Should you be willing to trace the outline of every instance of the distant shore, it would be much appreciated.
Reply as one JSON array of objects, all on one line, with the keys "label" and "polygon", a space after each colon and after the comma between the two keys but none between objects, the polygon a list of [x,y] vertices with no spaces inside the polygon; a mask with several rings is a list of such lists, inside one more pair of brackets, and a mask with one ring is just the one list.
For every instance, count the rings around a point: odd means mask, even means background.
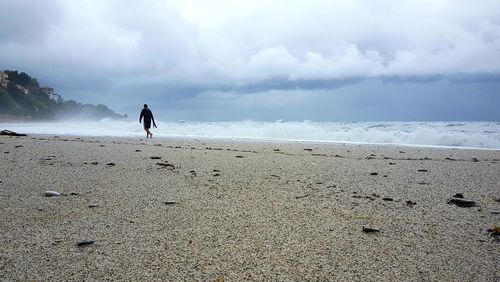
[{"label": "distant shore", "polygon": [[[500,224],[500,173],[500,151],[367,145],[219,141],[195,139],[152,139],[73,136],[34,135],[26,137],[0,137],[0,208],[2,212],[0,244],[0,280],[106,280],[223,281],[307,281],[356,280],[403,281],[418,280],[441,281],[497,281],[500,276],[500,251],[498,239],[487,230]],[[458,194],[475,202],[474,207],[462,207],[446,202]],[[46,197],[44,191],[58,192],[62,196]]]}]

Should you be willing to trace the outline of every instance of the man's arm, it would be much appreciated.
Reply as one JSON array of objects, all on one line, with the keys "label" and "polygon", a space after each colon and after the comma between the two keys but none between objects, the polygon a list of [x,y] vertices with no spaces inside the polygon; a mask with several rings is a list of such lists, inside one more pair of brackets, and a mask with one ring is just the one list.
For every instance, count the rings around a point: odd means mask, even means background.
[{"label": "man's arm", "polygon": [[142,110],[140,114],[139,123],[143,122],[142,121],[142,119],[144,115],[144,110]]}]

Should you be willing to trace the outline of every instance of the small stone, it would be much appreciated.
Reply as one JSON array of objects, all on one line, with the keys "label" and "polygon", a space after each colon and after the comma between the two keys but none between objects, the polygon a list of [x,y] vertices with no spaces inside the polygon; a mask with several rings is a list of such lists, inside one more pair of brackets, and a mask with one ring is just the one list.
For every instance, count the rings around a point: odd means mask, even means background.
[{"label": "small stone", "polygon": [[45,191],[44,194],[44,196],[49,197],[57,197],[62,195],[58,192],[54,191]]},{"label": "small stone", "polygon": [[106,164],[108,166],[115,166],[116,164],[111,162]]},{"label": "small stone", "polygon": [[168,168],[175,169],[175,166],[171,164],[165,163],[156,163],[156,165],[161,166],[163,168]]},{"label": "small stone", "polygon": [[474,157],[473,159],[472,157],[472,162],[479,162],[479,160],[478,159]]},{"label": "small stone", "polygon": [[379,174],[376,172],[372,172],[371,171],[370,175],[374,176]]},{"label": "small stone", "polygon": [[310,151],[308,152],[313,151],[313,149],[307,148],[305,148],[304,151]]},{"label": "small stone", "polygon": [[177,203],[174,201],[164,201],[163,203],[167,205],[173,205]]},{"label": "small stone", "polygon": [[273,151],[278,152],[281,150],[279,149],[273,149]]},{"label": "small stone", "polygon": [[418,169],[418,172],[428,172],[428,170],[426,169]]},{"label": "small stone", "polygon": [[217,177],[221,175],[218,173],[216,173],[212,176]]},{"label": "small stone", "polygon": [[95,208],[99,206],[98,204],[91,203],[90,205],[89,203],[89,208]]},{"label": "small stone", "polygon": [[236,155],[238,156],[235,156],[235,158],[242,158],[244,157],[240,155]]},{"label": "small stone", "polygon": [[460,207],[473,207],[476,205],[475,201],[461,198],[452,198],[446,203],[450,204],[454,204]]},{"label": "small stone", "polygon": [[364,227],[363,227],[362,231],[366,233],[376,233],[381,231],[381,229],[380,228]]},{"label": "small stone", "polygon": [[464,197],[462,193],[458,193],[454,195],[453,198],[459,198],[463,199]]},{"label": "small stone", "polygon": [[136,152],[141,152],[143,151],[138,149],[136,150],[134,151]]},{"label": "small stone", "polygon": [[494,225],[494,226],[486,231],[490,232],[489,237],[498,237],[496,238],[500,237],[500,226],[498,226]]},{"label": "small stone", "polygon": [[491,212],[490,210],[491,214],[500,214],[500,210],[491,210]]},{"label": "small stone", "polygon": [[98,162],[91,162],[92,165],[98,165]]},{"label": "small stone", "polygon": [[409,200],[407,200],[406,203],[407,206],[414,207],[412,206],[416,205],[416,202]]},{"label": "small stone", "polygon": [[78,241],[77,246],[79,246],[80,247],[90,245],[95,243],[95,241],[93,240],[83,240],[79,242]]},{"label": "small stone", "polygon": [[387,201],[394,201],[393,198],[388,197],[384,197],[383,199],[382,197],[382,200]]},{"label": "small stone", "polygon": [[154,156],[150,157],[150,159],[157,160],[157,159],[161,159],[162,158],[157,156]]},{"label": "small stone", "polygon": [[80,194],[76,192],[71,192],[70,195],[73,196],[80,196]]}]

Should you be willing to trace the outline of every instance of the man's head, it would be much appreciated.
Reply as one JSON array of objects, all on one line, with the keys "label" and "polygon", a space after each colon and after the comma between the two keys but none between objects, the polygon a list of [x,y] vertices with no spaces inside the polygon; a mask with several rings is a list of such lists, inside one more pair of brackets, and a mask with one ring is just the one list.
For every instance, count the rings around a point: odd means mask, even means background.
[{"label": "man's head", "polygon": [[148,108],[148,105],[146,104],[144,104],[144,108]]}]

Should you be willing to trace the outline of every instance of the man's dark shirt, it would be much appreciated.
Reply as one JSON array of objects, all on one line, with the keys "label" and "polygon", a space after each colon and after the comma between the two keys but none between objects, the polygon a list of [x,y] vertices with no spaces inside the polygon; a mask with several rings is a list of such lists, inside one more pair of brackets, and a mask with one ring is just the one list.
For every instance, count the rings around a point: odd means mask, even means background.
[{"label": "man's dark shirt", "polygon": [[152,120],[154,124],[154,118],[152,113],[150,109],[142,109],[140,116],[140,123],[143,117],[144,119],[144,128],[148,128],[147,129],[151,128],[151,120]]}]

